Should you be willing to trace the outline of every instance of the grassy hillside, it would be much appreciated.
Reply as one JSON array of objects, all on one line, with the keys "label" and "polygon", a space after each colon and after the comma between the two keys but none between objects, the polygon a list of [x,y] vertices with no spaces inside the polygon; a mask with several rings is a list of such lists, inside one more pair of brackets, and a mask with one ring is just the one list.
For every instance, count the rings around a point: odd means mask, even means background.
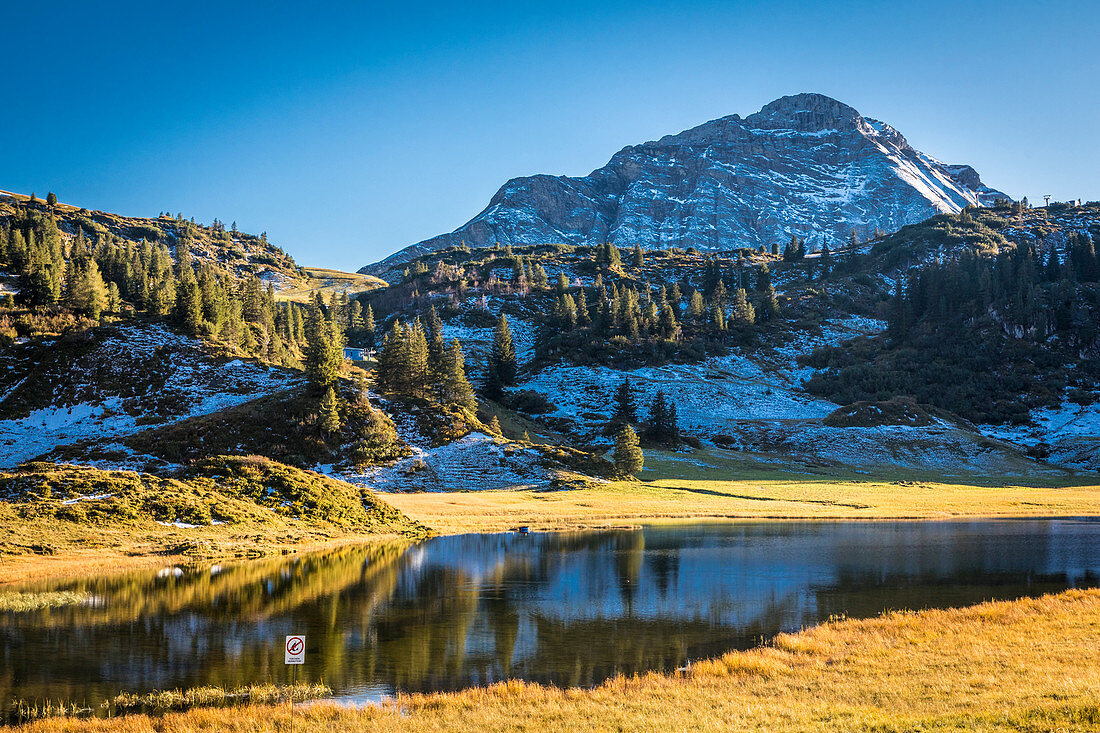
[{"label": "grassy hillside", "polygon": [[164,213],[157,217],[131,217],[103,211],[80,208],[60,202],[50,206],[40,195],[33,203],[28,195],[0,191],[0,223],[20,217],[31,211],[51,215],[57,220],[59,228],[68,236],[75,235],[79,228],[90,238],[108,234],[123,242],[163,244],[173,247],[179,240],[189,241],[192,259],[215,264],[241,277],[253,274],[285,281],[294,281],[302,274],[292,258],[281,249],[268,241],[265,234],[255,235],[237,231],[234,224],[228,228],[220,222],[207,227],[180,216]]},{"label": "grassy hillside", "polygon": [[101,470],[87,466],[31,463],[0,475],[0,551],[6,563],[17,557],[79,557],[90,554],[173,555],[196,557],[256,556],[293,547],[337,540],[381,536],[422,537],[427,530],[364,488],[258,457],[209,457],[175,479],[133,472]]},{"label": "grassy hillside", "polygon": [[277,294],[277,299],[306,304],[319,293],[328,303],[335,294],[345,292],[351,296],[386,287],[388,283],[376,277],[359,273],[349,273],[330,269],[306,267],[301,269],[302,276],[292,285],[280,289]]}]

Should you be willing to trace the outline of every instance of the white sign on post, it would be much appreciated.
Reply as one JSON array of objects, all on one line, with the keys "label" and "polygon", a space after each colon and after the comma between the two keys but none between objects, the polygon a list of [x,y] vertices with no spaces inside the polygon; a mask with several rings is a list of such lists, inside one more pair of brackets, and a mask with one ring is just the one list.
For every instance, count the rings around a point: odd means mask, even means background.
[{"label": "white sign on post", "polygon": [[299,665],[304,664],[305,650],[305,635],[287,635],[285,639],[285,665]]}]

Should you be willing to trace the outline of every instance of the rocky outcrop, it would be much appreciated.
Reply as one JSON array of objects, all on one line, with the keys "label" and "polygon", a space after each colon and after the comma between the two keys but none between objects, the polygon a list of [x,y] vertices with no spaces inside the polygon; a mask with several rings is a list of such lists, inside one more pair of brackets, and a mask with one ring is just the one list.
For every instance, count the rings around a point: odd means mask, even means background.
[{"label": "rocky outcrop", "polygon": [[879,229],[891,231],[941,212],[955,212],[968,205],[983,205],[1006,195],[985,186],[971,166],[944,164],[912,148],[894,127],[861,115],[849,106],[820,94],[801,94],[780,98],[749,117],[727,116],[654,142],[627,147],[615,154],[607,165],[582,178],[541,175],[511,179],[496,193],[485,210],[454,232],[417,243],[362,271],[380,275],[419,255],[463,243],[469,246],[548,243],[594,244],[609,241],[625,248],[638,243],[647,248],[694,247],[707,250],[768,247],[798,234],[813,248],[847,242],[853,230],[862,238]]}]

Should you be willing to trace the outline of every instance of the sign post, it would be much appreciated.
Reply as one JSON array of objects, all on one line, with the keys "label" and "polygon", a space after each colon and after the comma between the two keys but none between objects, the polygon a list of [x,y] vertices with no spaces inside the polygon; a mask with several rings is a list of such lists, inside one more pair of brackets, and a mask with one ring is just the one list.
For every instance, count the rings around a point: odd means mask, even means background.
[{"label": "sign post", "polygon": [[285,665],[299,665],[304,664],[305,650],[305,635],[287,635],[285,638]]},{"label": "sign post", "polygon": [[292,665],[291,670],[290,715],[290,726],[292,732],[293,730],[293,685],[296,680],[296,669],[298,665],[304,664],[305,652],[305,635],[288,635],[285,637],[284,650],[285,654],[284,661],[285,665]]}]

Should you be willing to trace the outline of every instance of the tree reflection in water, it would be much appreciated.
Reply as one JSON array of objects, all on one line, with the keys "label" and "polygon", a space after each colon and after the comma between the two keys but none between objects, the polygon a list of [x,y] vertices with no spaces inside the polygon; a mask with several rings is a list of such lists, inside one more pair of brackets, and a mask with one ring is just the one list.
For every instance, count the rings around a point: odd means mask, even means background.
[{"label": "tree reflection in water", "polygon": [[90,605],[0,615],[0,700],[62,698],[95,703],[116,692],[289,680],[282,656],[282,636],[305,632],[309,643],[302,679],[322,680],[347,697],[369,690],[448,690],[515,677],[569,686],[594,684],[615,674],[672,669],[694,659],[756,644],[778,632],[809,625],[836,613],[868,617],[887,609],[961,605],[1096,584],[1100,566],[1100,523],[1074,520],[1029,521],[832,523],[754,522],[654,527],[635,531],[470,535],[436,538],[417,545],[380,545],[348,548],[294,558],[31,586],[18,590],[74,590],[91,594]]}]

